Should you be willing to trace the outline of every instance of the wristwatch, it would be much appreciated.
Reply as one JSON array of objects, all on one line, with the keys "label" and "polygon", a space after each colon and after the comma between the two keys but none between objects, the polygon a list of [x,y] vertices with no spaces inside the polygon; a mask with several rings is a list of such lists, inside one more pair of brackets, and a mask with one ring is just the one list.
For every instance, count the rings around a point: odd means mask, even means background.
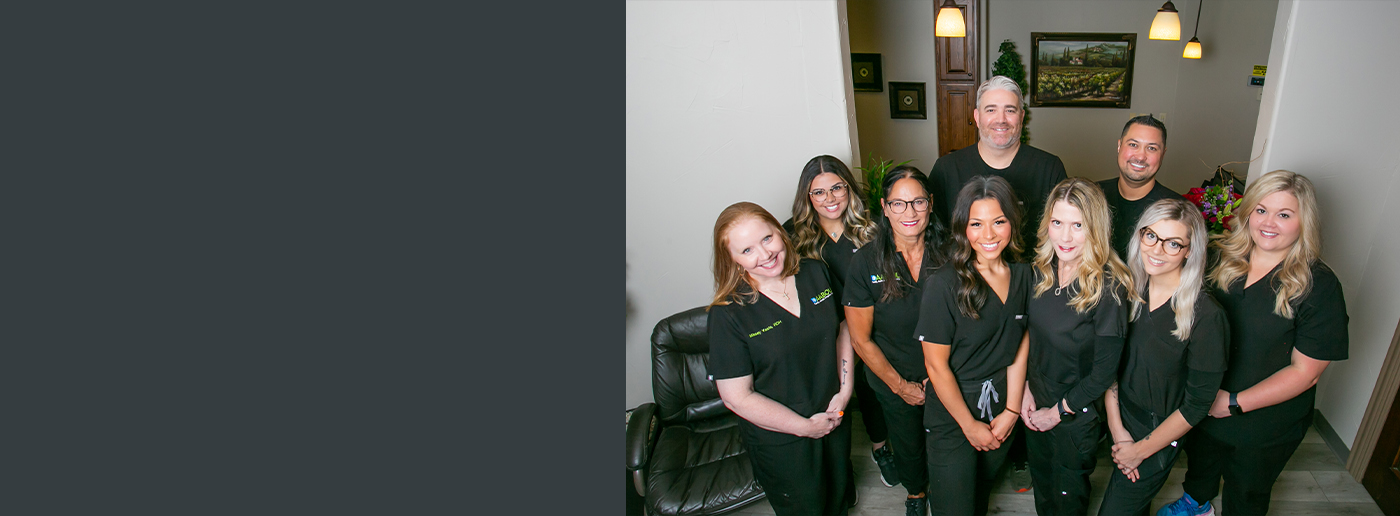
[{"label": "wristwatch", "polygon": [[1229,396],[1229,410],[1231,415],[1234,416],[1242,415],[1244,412],[1237,402],[1237,393],[1231,392]]},{"label": "wristwatch", "polygon": [[1067,403],[1063,400],[1059,403],[1057,403],[1057,408],[1059,413],[1062,418],[1067,417],[1071,417],[1076,415],[1074,411],[1067,408]]}]

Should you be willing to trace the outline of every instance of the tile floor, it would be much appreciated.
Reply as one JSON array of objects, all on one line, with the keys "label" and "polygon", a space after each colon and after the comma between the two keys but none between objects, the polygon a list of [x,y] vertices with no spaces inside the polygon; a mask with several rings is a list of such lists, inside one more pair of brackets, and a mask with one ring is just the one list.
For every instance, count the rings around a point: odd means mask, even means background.
[{"label": "tile floor", "polygon": [[[1273,490],[1269,515],[1288,516],[1316,516],[1349,515],[1383,516],[1378,506],[1361,485],[1346,472],[1344,466],[1330,450],[1315,429],[1310,429],[1303,442],[1288,463]],[[853,454],[859,499],[858,505],[849,513],[853,516],[898,516],[904,514],[904,499],[907,494],[901,486],[886,488],[879,478],[878,469],[869,456],[870,441],[858,416],[853,431]],[[988,514],[1021,515],[1036,515],[1032,491],[1017,493],[1007,485],[1003,474],[1002,482],[994,489]],[[1112,467],[1107,445],[1103,443],[1099,453],[1099,463],[1091,477],[1092,488],[1090,515],[1096,514]],[[1154,501],[1153,511],[1179,498],[1182,493],[1181,483],[1185,473],[1185,458],[1179,460],[1168,481]],[[765,499],[731,514],[744,515],[773,515],[773,510]],[[1218,506],[1219,497],[1212,502]]]}]

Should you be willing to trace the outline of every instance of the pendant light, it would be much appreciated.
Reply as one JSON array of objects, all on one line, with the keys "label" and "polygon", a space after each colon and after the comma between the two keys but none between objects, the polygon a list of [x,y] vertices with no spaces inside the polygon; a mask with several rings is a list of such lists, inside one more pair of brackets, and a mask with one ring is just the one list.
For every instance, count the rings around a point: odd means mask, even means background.
[{"label": "pendant light", "polygon": [[1178,12],[1171,1],[1167,1],[1157,13],[1151,25],[1149,33],[1149,39],[1154,40],[1168,40],[1179,41],[1180,37],[1180,24]]},{"label": "pendant light", "polygon": [[1202,56],[1202,47],[1200,42],[1196,35],[1198,33],[1201,7],[1198,3],[1198,13],[1195,26],[1195,30],[1193,36],[1185,47],[1183,53],[1182,57],[1189,59],[1200,59]]},{"label": "pendant light", "polygon": [[938,13],[936,20],[935,36],[940,37],[966,37],[966,28],[961,10],[952,0],[945,0]]}]

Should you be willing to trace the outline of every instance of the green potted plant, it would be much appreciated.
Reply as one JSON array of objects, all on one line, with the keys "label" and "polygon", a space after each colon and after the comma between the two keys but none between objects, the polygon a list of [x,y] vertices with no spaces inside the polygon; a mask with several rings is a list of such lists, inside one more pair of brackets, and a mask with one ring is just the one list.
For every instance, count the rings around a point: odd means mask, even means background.
[{"label": "green potted plant", "polygon": [[869,166],[856,167],[863,172],[867,196],[867,208],[872,217],[880,216],[882,212],[880,207],[881,187],[885,175],[889,170],[909,163],[914,160],[906,160],[897,164],[891,160],[877,159],[873,157],[873,153],[868,153],[868,158],[863,162]]}]

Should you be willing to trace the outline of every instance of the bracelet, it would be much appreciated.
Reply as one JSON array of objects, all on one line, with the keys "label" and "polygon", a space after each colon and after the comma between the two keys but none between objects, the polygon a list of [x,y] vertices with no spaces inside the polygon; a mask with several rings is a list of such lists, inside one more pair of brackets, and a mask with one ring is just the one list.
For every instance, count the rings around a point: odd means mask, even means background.
[{"label": "bracelet", "polygon": [[1021,413],[1012,409],[1008,407],[1003,409],[1005,410],[1003,411],[1010,412],[1019,416],[1021,415]]}]

